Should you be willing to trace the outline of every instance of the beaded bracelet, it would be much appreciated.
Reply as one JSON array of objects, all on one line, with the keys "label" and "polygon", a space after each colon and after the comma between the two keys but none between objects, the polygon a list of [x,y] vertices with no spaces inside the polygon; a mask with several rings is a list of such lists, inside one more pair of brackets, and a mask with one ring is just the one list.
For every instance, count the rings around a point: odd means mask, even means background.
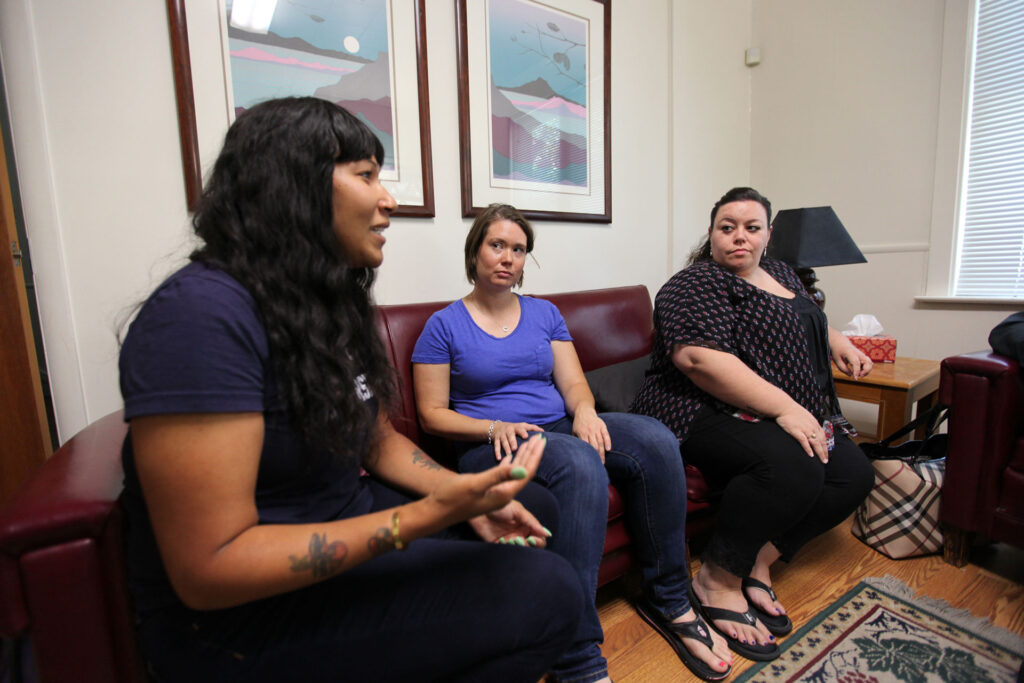
[{"label": "beaded bracelet", "polygon": [[493,444],[493,437],[496,424],[500,421],[496,419],[491,422],[488,430],[487,439],[487,444]]},{"label": "beaded bracelet", "polygon": [[397,509],[393,513],[391,520],[391,534],[394,547],[398,550],[404,550],[409,546],[401,540],[399,532],[399,513]]}]

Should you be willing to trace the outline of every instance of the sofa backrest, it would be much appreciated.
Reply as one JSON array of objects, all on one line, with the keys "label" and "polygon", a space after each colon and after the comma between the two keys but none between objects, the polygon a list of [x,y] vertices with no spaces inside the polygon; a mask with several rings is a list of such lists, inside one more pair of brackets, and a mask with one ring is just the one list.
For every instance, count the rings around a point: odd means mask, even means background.
[{"label": "sofa backrest", "polygon": [[[652,305],[647,287],[641,285],[563,293],[535,295],[556,304],[565,319],[585,372],[623,361],[635,359],[650,354],[653,338]],[[417,339],[430,315],[452,302],[436,302],[378,306],[376,322],[379,333],[395,368],[400,392],[400,402],[391,416],[396,429],[431,453],[443,453],[443,446],[420,431],[413,393],[411,355]]]},{"label": "sofa backrest", "polygon": [[653,311],[648,290],[644,285],[636,285],[538,296],[548,300],[557,306],[565,319],[585,373],[586,372],[613,364],[646,356],[651,352],[653,340]]}]

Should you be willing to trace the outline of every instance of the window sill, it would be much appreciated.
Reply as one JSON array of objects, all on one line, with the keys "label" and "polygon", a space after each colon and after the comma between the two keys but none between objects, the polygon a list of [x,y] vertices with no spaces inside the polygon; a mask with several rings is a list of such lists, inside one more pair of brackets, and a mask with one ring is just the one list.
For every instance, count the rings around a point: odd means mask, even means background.
[{"label": "window sill", "polygon": [[968,306],[1004,306],[1012,308],[1020,309],[1024,308],[1024,298],[997,298],[975,297],[935,296],[914,296],[914,302],[930,304],[952,304]]}]

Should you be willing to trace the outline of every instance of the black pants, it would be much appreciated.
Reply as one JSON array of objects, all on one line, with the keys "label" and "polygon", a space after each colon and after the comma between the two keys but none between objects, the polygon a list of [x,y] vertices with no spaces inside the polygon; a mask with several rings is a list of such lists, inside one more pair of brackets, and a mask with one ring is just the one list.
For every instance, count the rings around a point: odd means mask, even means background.
[{"label": "black pants", "polygon": [[789,561],[795,552],[810,540],[840,523],[855,510],[871,490],[874,479],[873,468],[860,449],[847,437],[837,435],[827,464],[808,456],[797,442],[773,421],[747,422],[705,407],[696,417],[681,448],[684,460],[696,466],[712,488],[722,490],[722,498],[715,529],[704,554],[705,561],[711,561],[737,576],[748,576],[762,547],[770,540],[782,554],[782,559]]},{"label": "black pants", "polygon": [[[580,583],[568,562],[550,550],[486,543],[449,532],[412,542],[407,550],[389,552],[317,585],[229,609],[200,612],[180,607],[149,616],[138,625],[139,639],[157,681],[196,683],[203,681],[312,681],[537,681],[571,643],[585,603]],[[373,482],[374,508],[381,509],[402,503],[403,496]],[[547,492],[531,483],[530,493],[553,499]],[[548,514],[537,514],[545,522],[551,521]]]}]

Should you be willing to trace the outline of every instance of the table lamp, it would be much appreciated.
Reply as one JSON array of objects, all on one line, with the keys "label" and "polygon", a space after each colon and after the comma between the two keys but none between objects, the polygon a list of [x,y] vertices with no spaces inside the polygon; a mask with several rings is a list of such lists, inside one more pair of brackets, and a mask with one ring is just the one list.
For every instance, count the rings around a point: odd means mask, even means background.
[{"label": "table lamp", "polygon": [[772,233],[767,250],[767,255],[785,262],[792,266],[817,304],[824,309],[825,294],[815,286],[818,280],[813,270],[814,267],[860,263],[867,261],[830,206],[779,210],[772,224]]}]

